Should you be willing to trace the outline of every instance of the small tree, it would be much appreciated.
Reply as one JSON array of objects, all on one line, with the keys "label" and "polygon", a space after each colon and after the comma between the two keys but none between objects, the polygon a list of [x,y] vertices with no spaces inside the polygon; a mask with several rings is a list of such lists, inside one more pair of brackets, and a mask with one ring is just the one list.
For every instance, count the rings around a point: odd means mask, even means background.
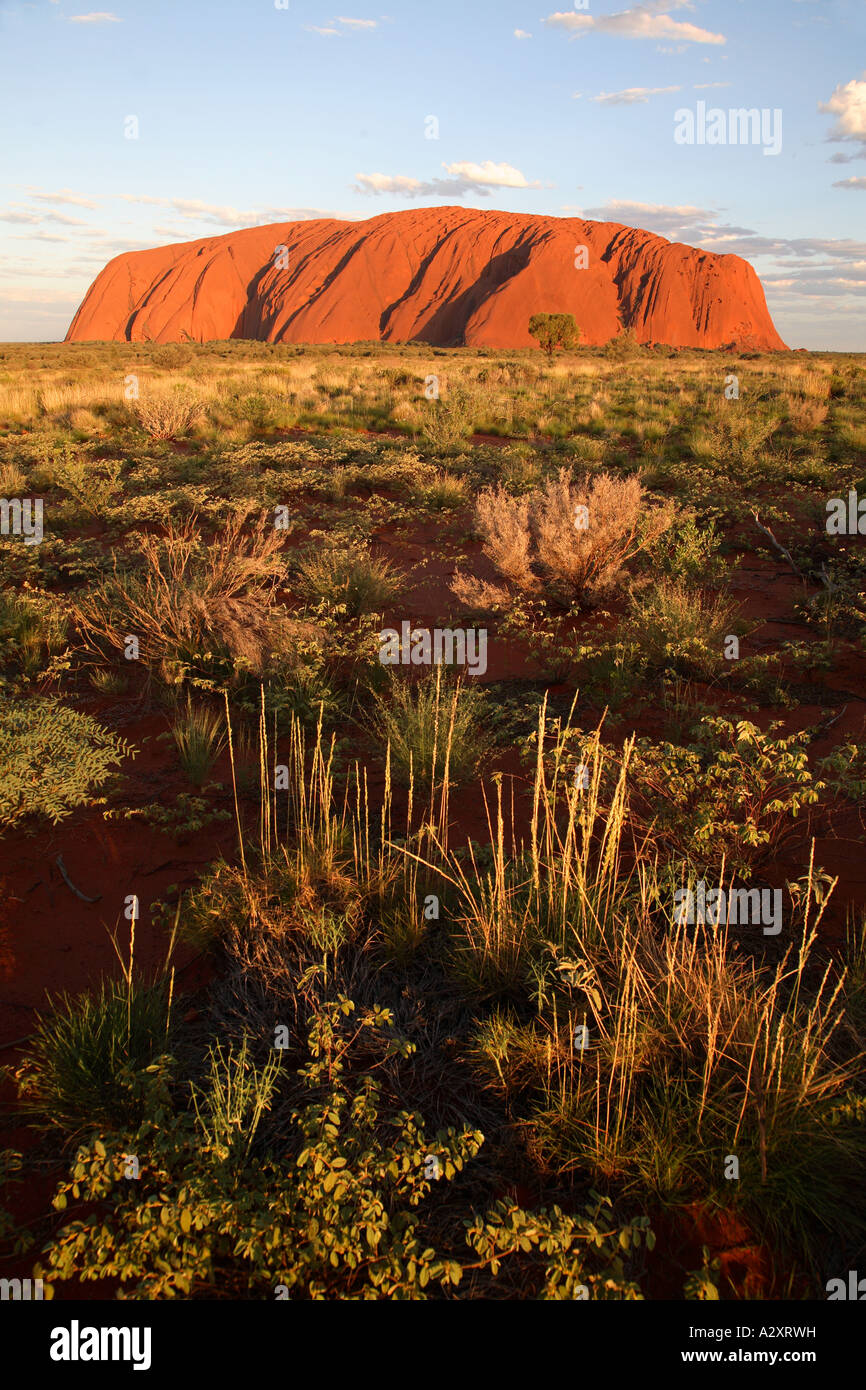
[{"label": "small tree", "polygon": [[606,343],[604,348],[605,356],[617,360],[621,360],[635,356],[641,352],[642,346],[633,327],[621,326],[619,332]]},{"label": "small tree", "polygon": [[546,352],[551,361],[556,349],[560,347],[567,350],[576,347],[580,340],[581,329],[576,325],[573,314],[536,314],[529,320],[529,334],[537,340],[542,349]]}]

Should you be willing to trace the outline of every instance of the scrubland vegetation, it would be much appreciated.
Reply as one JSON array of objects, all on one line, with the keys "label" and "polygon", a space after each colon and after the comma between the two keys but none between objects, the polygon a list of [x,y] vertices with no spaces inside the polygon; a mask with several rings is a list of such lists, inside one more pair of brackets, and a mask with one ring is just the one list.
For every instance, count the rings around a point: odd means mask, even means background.
[{"label": "scrubland vegetation", "polygon": [[[0,1260],[24,1256],[58,1299],[69,1280],[104,1280],[105,1295],[138,1298],[822,1298],[825,1281],[856,1267],[866,1242],[866,936],[857,880],[842,873],[864,854],[859,810],[866,787],[866,555],[863,536],[828,534],[826,501],[866,488],[866,368],[857,356],[586,349],[560,355],[382,346],[312,349],[237,342],[205,345],[24,345],[0,347],[0,496],[44,500],[44,539],[3,534],[0,600],[0,857],[57,826],[146,826],[210,859],[197,881],[123,913],[140,886],[117,876],[116,900],[99,908],[116,938],[117,971],[78,995],[56,989],[9,1061],[7,1117],[34,1137],[4,1152]],[[487,670],[380,662],[381,631],[484,629]],[[724,891],[782,890],[782,927],[678,918],[674,904],[700,882]],[[36,1170],[54,1175],[52,1207],[31,1221],[15,1215],[16,1184]],[[190,1009],[178,972],[201,953],[210,976]],[[147,974],[136,956],[144,931],[158,940],[165,967]],[[27,952],[27,903],[13,950]],[[138,774],[145,748],[158,773]]]}]

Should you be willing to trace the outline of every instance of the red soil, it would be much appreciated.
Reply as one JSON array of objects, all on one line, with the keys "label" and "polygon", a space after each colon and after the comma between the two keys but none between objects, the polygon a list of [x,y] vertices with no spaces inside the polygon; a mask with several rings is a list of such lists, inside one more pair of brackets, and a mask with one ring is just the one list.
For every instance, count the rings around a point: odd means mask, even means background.
[{"label": "red soil", "polygon": [[[130,936],[122,913],[126,894],[138,894],[141,914],[136,931],[136,965],[149,973],[165,960],[167,931],[151,919],[151,906],[172,884],[189,888],[221,853],[231,860],[237,851],[234,820],[215,824],[182,843],[139,822],[106,821],[98,808],[78,812],[58,826],[6,835],[0,849],[0,1062],[14,1065],[48,993],[81,991],[120,969],[109,933],[114,932],[124,952]],[[680,1298],[683,1270],[699,1268],[703,1244],[722,1259],[723,1295],[782,1297],[772,1257],[731,1214],[710,1215],[697,1207],[674,1213],[653,1213],[653,1224],[667,1257],[647,1290],[651,1298]],[[455,565],[437,549],[435,526],[377,537],[377,546],[412,572],[401,611],[386,616],[386,622],[435,627],[453,604],[448,589]],[[841,941],[848,912],[866,897],[866,869],[860,808],[844,808],[816,844],[815,863],[841,878],[820,931],[830,949]],[[783,622],[802,586],[774,562],[750,555],[735,572],[734,594],[760,626],[742,649],[807,634]],[[167,716],[153,715],[124,721],[121,733],[141,751],[123,772],[134,772],[135,803],[167,802],[190,787],[177,768],[168,744],[156,739],[169,725]],[[852,694],[844,714],[811,749],[819,757],[847,738],[864,738],[866,696],[859,698],[866,659],[853,654],[837,658],[832,673],[815,672],[815,684]],[[491,809],[496,807],[490,772],[503,771],[503,805],[509,822],[513,795],[519,832],[528,811],[524,792],[533,777],[513,749],[499,753],[483,770]],[[490,838],[478,780],[455,790],[450,802],[452,844]],[[24,1224],[45,1214],[61,1167],[51,1167],[10,1192],[5,1201]],[[538,675],[528,654],[512,643],[490,642],[488,671],[479,683]],[[181,947],[174,956],[182,1010],[188,1010],[210,975],[209,967],[190,949]],[[623,717],[623,727],[661,736],[661,711],[652,705]],[[112,1298],[115,1286],[112,1282],[57,1287],[58,1298]],[[828,710],[817,702],[781,715],[787,730],[821,722]],[[35,1132],[8,1125],[0,1125],[0,1146],[33,1150]],[[807,861],[801,849],[774,865],[779,882],[803,874]],[[28,1277],[38,1250],[3,1262],[3,1275]],[[461,567],[474,572],[484,569],[477,545],[461,544]],[[89,709],[106,723],[116,722],[117,705],[93,699]],[[66,884],[55,861],[60,853],[72,884],[95,903],[84,902]],[[382,795],[384,780],[380,770],[370,771],[371,802]],[[230,788],[230,770],[225,758],[214,768],[213,779]],[[393,823],[397,829],[405,812],[405,794],[396,790]],[[4,1109],[14,1103],[14,1090],[7,1080],[0,1088]],[[578,707],[577,722],[588,724],[595,713]],[[754,720],[764,726],[772,715],[766,709]],[[366,759],[360,745],[351,755]]]}]

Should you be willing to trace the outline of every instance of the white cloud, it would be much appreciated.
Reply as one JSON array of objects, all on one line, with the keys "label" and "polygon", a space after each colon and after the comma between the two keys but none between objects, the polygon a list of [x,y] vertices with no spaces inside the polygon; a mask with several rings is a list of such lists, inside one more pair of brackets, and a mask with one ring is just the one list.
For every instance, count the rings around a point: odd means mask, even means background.
[{"label": "white cloud", "polygon": [[34,190],[32,186],[27,186],[27,194],[30,199],[57,204],[63,204],[95,209],[100,205],[95,201],[68,189],[64,189],[57,193],[52,193]]},{"label": "white cloud", "polygon": [[2,290],[2,300],[6,302],[23,303],[35,303],[50,304],[58,306],[76,306],[78,301],[73,298],[58,298],[49,291],[43,291],[26,288],[10,288]]},{"label": "white cloud", "polygon": [[432,184],[425,184],[421,181],[407,176],[391,176],[380,173],[371,174],[357,174],[358,191],[369,194],[396,193],[403,196],[412,197],[421,195],[424,191],[432,188]]},{"label": "white cloud", "polygon": [[528,32],[518,28],[514,30],[514,37],[521,40],[529,39],[533,36]]},{"label": "white cloud", "polygon": [[866,143],[866,72],[862,79],[855,79],[837,86],[828,102],[819,104],[818,109],[825,113],[835,115],[837,119],[827,138],[831,141],[856,141]]},{"label": "white cloud", "polygon": [[671,19],[667,11],[690,6],[690,0],[654,0],[654,3],[636,5],[626,10],[609,15],[597,17],[572,11],[553,13],[541,22],[564,29],[575,37],[592,32],[607,33],[621,38],[676,40],[682,42],[720,45],[726,43],[725,36],[701,28],[690,23]]},{"label": "white cloud", "polygon": [[[306,25],[304,26],[307,31],[316,33],[324,37],[338,37],[346,33],[368,31],[378,28],[378,20],[346,17],[341,17],[334,20],[330,20],[326,26]],[[339,25],[343,28],[335,27]]]},{"label": "white cloud", "polygon": [[667,205],[616,199],[612,199],[602,206],[585,209],[584,216],[594,220],[611,221],[647,230],[668,237],[678,238],[716,230],[713,225],[718,214],[706,211],[694,205]]},{"label": "white cloud", "polygon": [[602,93],[590,100],[599,104],[631,104],[648,102],[650,96],[659,94],[677,92],[683,89],[679,86],[670,86],[655,88],[644,88],[636,87],[613,93]]},{"label": "white cloud", "polygon": [[717,88],[724,88],[728,87],[732,84],[727,81],[715,81],[706,83],[694,84],[693,85],[694,90],[703,90]]},{"label": "white cloud", "polygon": [[529,183],[521,171],[508,164],[486,161],[482,164],[470,162],[458,162],[442,166],[450,177],[424,181],[401,175],[394,176],[378,173],[357,175],[356,191],[370,195],[391,194],[408,198],[427,196],[446,197],[462,197],[469,193],[485,196],[491,188],[529,189],[541,187],[539,183]]},{"label": "white cloud", "polygon": [[101,23],[112,22],[110,23],[122,22],[118,17],[109,12],[93,12],[83,15],[71,16],[68,22],[75,23]]},{"label": "white cloud", "polygon": [[481,164],[469,162],[460,162],[443,166],[451,176],[464,178],[481,186],[520,188],[539,187],[538,183],[530,184],[519,170],[505,163],[497,164],[489,160]]},{"label": "white cloud", "polygon": [[866,190],[866,177],[853,177],[843,180],[834,182],[833,187],[848,189],[861,189]]},{"label": "white cloud", "polygon": [[35,231],[30,233],[25,237],[14,235],[10,237],[11,240],[40,241],[56,243],[69,243],[71,239],[67,236],[56,235],[47,233],[42,231]]},{"label": "white cloud", "polygon": [[309,208],[269,208],[258,210],[241,210],[229,205],[214,205],[195,199],[158,197],[150,195],[117,195],[122,201],[168,208],[173,210],[188,221],[212,224],[226,228],[257,226],[277,222],[300,221],[334,218],[335,213]]}]

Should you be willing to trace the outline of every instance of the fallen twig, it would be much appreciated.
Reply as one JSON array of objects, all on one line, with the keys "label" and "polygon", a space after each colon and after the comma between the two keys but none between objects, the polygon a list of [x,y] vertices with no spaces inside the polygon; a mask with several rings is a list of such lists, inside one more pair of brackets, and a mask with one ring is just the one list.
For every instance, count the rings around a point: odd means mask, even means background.
[{"label": "fallen twig", "polygon": [[[794,561],[788,549],[783,546],[774,535],[771,529],[763,524],[760,520],[757,512],[752,512],[753,518],[758,528],[767,538],[779,554],[785,559],[792,569],[803,581],[807,582],[809,578]],[[829,593],[836,592],[829,578],[826,571],[826,567],[823,563],[821,568],[817,573],[820,580]]]},{"label": "fallen twig", "polygon": [[101,899],[101,894],[94,897],[89,897],[76,888],[69,877],[62,859],[62,855],[58,854],[55,861],[67,886],[83,902],[91,904],[97,902]]},{"label": "fallen twig", "polygon": [[849,707],[847,702],[839,712],[834,715],[823,720],[815,729],[809,741],[814,742],[821,738],[825,737],[830,728],[836,725],[843,717]]},{"label": "fallen twig", "polygon": [[753,518],[758,528],[769,540],[773,546],[784,558],[799,577],[805,580],[806,578],[801,569],[795,563],[790,553],[777,539],[769,527],[765,526],[760,520],[757,512],[752,512]]}]

